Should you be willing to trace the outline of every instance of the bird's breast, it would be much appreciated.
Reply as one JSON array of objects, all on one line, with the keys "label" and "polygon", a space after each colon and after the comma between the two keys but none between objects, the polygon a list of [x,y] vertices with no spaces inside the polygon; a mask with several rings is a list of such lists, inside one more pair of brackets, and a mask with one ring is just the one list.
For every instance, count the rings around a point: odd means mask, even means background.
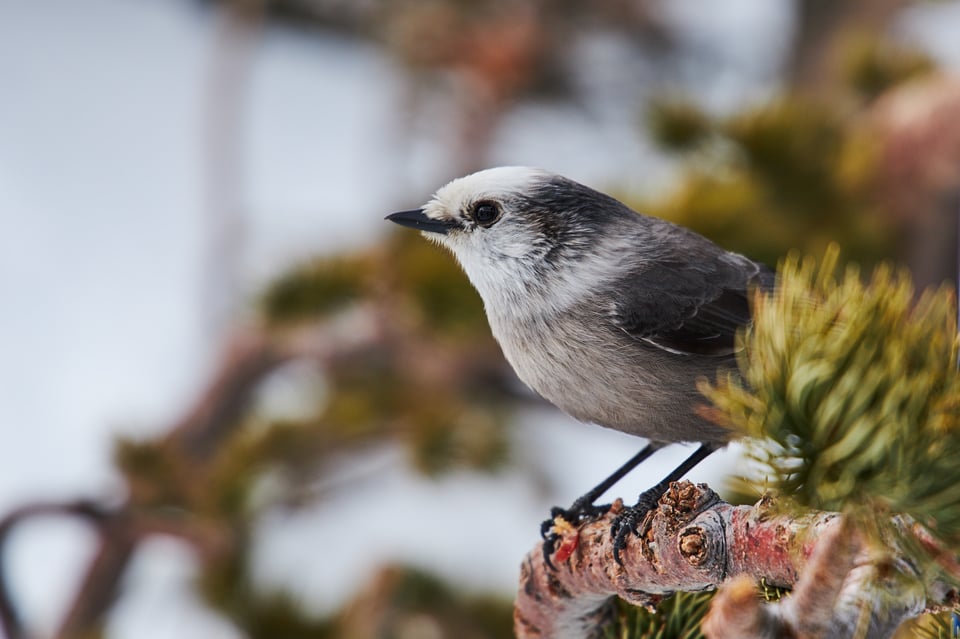
[{"label": "bird's breast", "polygon": [[520,379],[544,398],[575,418],[660,441],[726,441],[727,433],[718,427],[706,424],[694,412],[696,406],[706,401],[696,389],[697,379],[709,373],[694,360],[669,354],[633,338],[590,312],[546,314],[521,319],[513,317],[490,317],[491,328],[507,359]]}]

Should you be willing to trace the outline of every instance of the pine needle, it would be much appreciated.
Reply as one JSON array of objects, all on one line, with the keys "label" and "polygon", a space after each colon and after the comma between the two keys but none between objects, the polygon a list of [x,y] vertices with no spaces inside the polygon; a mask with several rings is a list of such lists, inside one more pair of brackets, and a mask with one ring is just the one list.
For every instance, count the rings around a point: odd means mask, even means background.
[{"label": "pine needle", "polygon": [[741,336],[740,377],[729,375],[700,388],[718,409],[718,420],[752,440],[748,449],[763,471],[753,483],[758,490],[769,489],[801,507],[844,512],[871,531],[895,513],[909,515],[949,546],[960,542],[960,392],[955,296],[947,287],[926,291],[917,298],[909,273],[883,264],[864,282],[856,267],[839,268],[839,249],[832,245],[819,262],[811,258],[788,257],[780,266],[776,293],[755,295],[753,326]]}]

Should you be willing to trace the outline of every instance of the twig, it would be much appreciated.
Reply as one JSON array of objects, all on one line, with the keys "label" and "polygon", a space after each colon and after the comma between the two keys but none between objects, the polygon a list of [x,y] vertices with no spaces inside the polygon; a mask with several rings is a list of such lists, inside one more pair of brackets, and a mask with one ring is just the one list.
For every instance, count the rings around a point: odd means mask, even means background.
[{"label": "twig", "polygon": [[[3,555],[2,551],[12,530],[19,524],[28,519],[46,516],[56,516],[77,518],[94,525],[99,526],[109,515],[100,505],[87,499],[62,503],[39,503],[23,506],[7,514],[0,522],[0,559]],[[13,602],[6,578],[6,571],[0,571],[0,624],[7,639],[24,639],[28,634]]]},{"label": "twig", "polygon": [[[179,454],[185,464],[202,465],[210,459],[221,443],[243,424],[242,418],[257,385],[278,366],[294,359],[309,359],[325,365],[380,343],[383,337],[374,321],[365,326],[355,318],[349,322],[332,321],[320,327],[310,327],[276,336],[254,330],[240,331],[228,340],[228,346],[207,387],[181,419],[172,426],[167,437],[175,454]],[[4,580],[3,552],[11,530],[24,520],[47,515],[77,517],[96,527],[99,537],[99,548],[56,635],[60,639],[92,636],[114,600],[122,575],[138,543],[147,536],[160,533],[179,535],[207,555],[220,552],[230,546],[230,533],[209,523],[182,517],[158,516],[148,508],[140,509],[133,499],[109,509],[91,500],[73,502],[32,504],[20,508],[0,520],[0,625],[8,639],[27,639],[28,635]]]},{"label": "twig", "polygon": [[[730,577],[747,576],[747,580],[735,580],[719,594],[703,630],[713,639],[732,637],[747,639],[774,637],[851,637],[855,629],[868,631],[868,637],[889,637],[904,619],[921,614],[926,604],[923,585],[903,589],[903,580],[897,581],[897,591],[878,595],[877,569],[858,538],[847,531],[842,517],[835,513],[814,513],[800,517],[774,513],[767,500],[751,507],[725,504],[705,484],[674,483],[642,526],[640,536],[630,538],[621,567],[613,560],[610,528],[617,507],[602,518],[581,527],[575,539],[564,539],[564,545],[577,544],[569,559],[554,571],[545,566],[540,545],[529,553],[523,565],[515,611],[515,630],[518,638],[582,639],[602,636],[612,596],[640,605],[650,606],[674,591],[694,592],[718,588]],[[763,604],[757,599],[755,583],[762,578],[772,585],[794,589],[794,594],[778,604]],[[909,563],[896,559],[900,574],[913,575]],[[931,588],[927,592],[947,593],[945,588]]]},{"label": "twig", "polygon": [[68,611],[54,637],[60,639],[91,636],[100,629],[104,616],[117,597],[122,576],[139,540],[129,525],[128,513],[124,509],[104,519],[98,527],[99,545],[96,554],[91,562]]},{"label": "twig", "polygon": [[189,412],[171,430],[170,439],[178,445],[189,458],[198,461],[206,459],[216,450],[216,446],[241,423],[240,416],[245,412],[252,397],[252,390],[265,376],[293,357],[296,353],[283,351],[264,334],[256,331],[238,332],[229,340],[222,361],[208,386]]}]

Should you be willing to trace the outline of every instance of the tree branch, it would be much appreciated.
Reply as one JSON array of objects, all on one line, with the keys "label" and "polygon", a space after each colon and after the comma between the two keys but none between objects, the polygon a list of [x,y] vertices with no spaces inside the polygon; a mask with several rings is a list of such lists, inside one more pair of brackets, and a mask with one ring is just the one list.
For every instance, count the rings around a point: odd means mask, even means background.
[{"label": "tree branch", "polygon": [[[24,506],[9,513],[0,520],[0,550],[4,550],[10,534],[15,527],[24,521],[37,517],[56,516],[77,518],[98,527],[110,516],[101,506],[91,500],[79,500],[62,503],[37,503]],[[13,601],[7,581],[6,571],[0,570],[0,626],[8,639],[21,639],[27,636],[27,632]],[[4,554],[0,552],[1,559]]]},{"label": "tree branch", "polygon": [[[42,503],[26,505],[0,519],[0,626],[8,639],[24,639],[29,636],[6,584],[3,557],[10,531],[22,522],[40,516],[62,516],[78,518],[94,526],[99,537],[99,547],[55,636],[60,639],[93,636],[116,596],[122,576],[138,543],[152,534],[173,534],[186,540],[206,555],[219,553],[231,543],[230,532],[212,522],[185,517],[159,516],[148,507],[144,509],[132,498],[110,509],[93,500],[61,503]],[[226,350],[209,383],[183,418],[171,426],[168,437],[174,451],[187,464],[203,465],[208,462],[215,451],[243,422],[242,418],[257,385],[278,366],[294,359],[308,359],[324,366],[381,343],[383,338],[376,321],[363,323],[355,317],[348,322],[331,322],[284,333],[278,336],[255,330],[239,331],[229,339]]]},{"label": "tree branch", "polygon": [[[522,567],[519,592],[515,607],[515,629],[518,639],[541,637],[562,639],[602,637],[614,595],[637,605],[651,606],[675,591],[695,592],[718,588],[730,577],[736,578],[721,589],[702,628],[711,639],[754,639],[778,637],[850,637],[866,621],[867,637],[889,637],[904,620],[943,603],[951,593],[945,583],[921,584],[913,578],[911,587],[904,586],[917,571],[892,548],[894,571],[881,569],[862,541],[837,513],[814,513],[799,517],[775,513],[766,498],[754,506],[731,506],[704,485],[681,482],[673,484],[622,553],[622,567],[613,560],[610,526],[621,505],[617,503],[604,517],[568,534],[561,544],[573,549],[568,560],[552,570],[545,565],[540,544],[528,554]],[[794,589],[792,594],[776,604],[765,604],[757,597],[755,583],[762,578],[772,585]],[[889,557],[883,568],[890,568]]]}]

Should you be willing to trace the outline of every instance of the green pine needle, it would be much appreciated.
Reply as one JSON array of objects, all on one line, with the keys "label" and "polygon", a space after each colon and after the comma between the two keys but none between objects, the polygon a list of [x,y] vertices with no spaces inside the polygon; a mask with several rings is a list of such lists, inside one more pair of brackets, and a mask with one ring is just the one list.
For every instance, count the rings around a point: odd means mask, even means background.
[{"label": "green pine needle", "polygon": [[684,152],[693,150],[704,143],[713,133],[713,123],[708,115],[692,102],[678,99],[661,99],[652,101],[648,108],[647,115],[648,128],[652,137],[664,150]]},{"label": "green pine needle", "polygon": [[708,611],[715,592],[705,592],[691,593],[679,592],[663,600],[653,612],[641,607],[632,606],[623,602],[618,602],[618,612],[616,622],[607,628],[604,635],[605,639],[704,639],[700,628],[702,621]]},{"label": "green pine needle", "polygon": [[820,261],[793,256],[781,263],[776,294],[755,296],[753,327],[741,336],[740,377],[729,375],[701,388],[717,409],[716,420],[753,439],[751,453],[763,471],[757,482],[807,508],[847,512],[869,528],[896,512],[914,517],[948,545],[960,541],[960,389],[955,296],[948,288],[927,291],[917,298],[908,272],[880,265],[865,284],[855,266],[839,269],[839,250],[833,245]]},{"label": "green pine needle", "polygon": [[371,269],[370,260],[362,256],[320,258],[301,264],[280,276],[268,286],[260,301],[261,312],[268,324],[275,327],[318,320],[367,294],[367,282]]},{"label": "green pine needle", "polygon": [[944,613],[926,615],[908,624],[898,632],[896,639],[956,639],[957,633],[954,629],[953,613],[946,612]]}]

